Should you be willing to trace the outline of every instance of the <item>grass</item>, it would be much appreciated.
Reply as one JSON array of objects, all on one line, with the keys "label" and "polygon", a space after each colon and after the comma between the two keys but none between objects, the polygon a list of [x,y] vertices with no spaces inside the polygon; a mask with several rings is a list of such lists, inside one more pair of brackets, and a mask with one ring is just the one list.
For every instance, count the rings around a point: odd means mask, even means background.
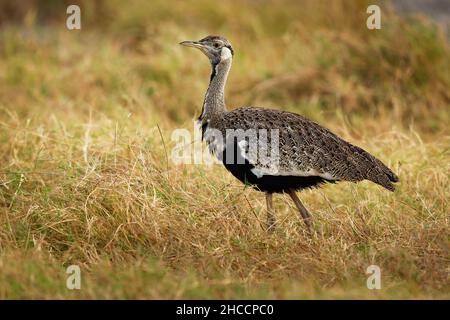
[{"label": "grass", "polygon": [[[134,1],[125,9],[116,1],[80,2],[83,14],[82,31],[65,30],[65,7],[59,3],[49,7],[46,2],[24,1],[27,5],[6,7],[11,11],[0,29],[0,264],[0,298],[382,298],[449,298],[449,176],[450,168],[449,49],[443,33],[427,19],[400,19],[383,6],[383,29],[377,32],[365,29],[367,2],[322,1],[290,2],[275,8],[269,0],[258,5],[248,2],[211,3],[206,1],[169,6],[162,1]],[[299,194],[314,216],[315,237],[308,238],[288,196],[275,196],[278,225],[273,236],[264,231],[265,207],[263,195],[240,184],[220,166],[176,165],[169,158],[176,143],[170,139],[174,128],[193,130],[192,119],[199,114],[209,72],[207,61],[198,53],[176,45],[181,40],[196,38],[212,33],[224,34],[232,40],[236,53],[227,91],[228,105],[259,105],[303,113],[380,158],[399,174],[401,181],[393,194],[367,182],[358,184],[342,183]],[[365,270],[372,263],[382,268],[382,290],[367,290]],[[82,289],[73,291],[66,289],[66,268],[73,263],[81,266]]]}]

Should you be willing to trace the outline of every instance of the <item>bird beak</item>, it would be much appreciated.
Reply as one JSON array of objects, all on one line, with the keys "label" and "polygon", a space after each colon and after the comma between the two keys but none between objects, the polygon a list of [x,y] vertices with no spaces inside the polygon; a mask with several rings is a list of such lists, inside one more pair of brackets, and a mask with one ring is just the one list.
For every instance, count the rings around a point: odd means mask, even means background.
[{"label": "bird beak", "polygon": [[184,41],[179,43],[181,44],[179,45],[183,45],[184,46],[197,48],[201,50],[205,48],[204,45],[197,41]]}]

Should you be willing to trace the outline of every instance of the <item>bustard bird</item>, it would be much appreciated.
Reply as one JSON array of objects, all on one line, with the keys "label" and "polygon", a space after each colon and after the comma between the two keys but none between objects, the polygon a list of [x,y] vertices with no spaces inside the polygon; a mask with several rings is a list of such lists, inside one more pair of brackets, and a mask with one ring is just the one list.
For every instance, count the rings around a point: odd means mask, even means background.
[{"label": "bustard bird", "polygon": [[[266,194],[267,216],[268,230],[272,229],[275,223],[274,210],[272,204],[272,193],[287,193],[291,197],[304,221],[309,232],[311,228],[311,216],[297,196],[295,191],[316,187],[324,183],[334,183],[342,180],[356,182],[367,179],[391,191],[395,189],[393,182],[398,182],[398,178],[385,164],[364,150],[345,141],[324,127],[295,113],[254,107],[243,107],[230,111],[226,109],[224,91],[227,77],[231,67],[234,51],[229,41],[222,36],[208,36],[198,41],[182,41],[181,45],[197,48],[208,57],[212,67],[212,71],[201,114],[198,119],[202,130],[202,138],[208,143],[210,150],[218,156],[228,171],[241,181]],[[261,160],[249,151],[249,136],[234,135],[231,140],[227,138],[233,130],[247,131],[256,130],[256,136],[261,139],[260,130],[276,131],[277,135],[275,138],[266,134],[266,141],[277,141],[277,152],[276,164]],[[218,132],[225,142],[218,143],[217,135],[207,133]]]}]

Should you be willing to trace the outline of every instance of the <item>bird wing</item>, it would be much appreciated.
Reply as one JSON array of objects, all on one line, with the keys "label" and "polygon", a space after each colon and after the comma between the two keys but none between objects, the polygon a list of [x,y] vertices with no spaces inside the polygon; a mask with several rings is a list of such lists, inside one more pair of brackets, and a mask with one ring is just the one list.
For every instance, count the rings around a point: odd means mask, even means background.
[{"label": "bird wing", "polygon": [[[243,138],[237,138],[237,144],[243,158],[253,165],[252,172],[259,177],[266,175],[301,176],[317,176],[329,180],[338,180],[359,181],[367,179],[381,185],[390,190],[394,190],[392,183],[398,181],[397,176],[379,160],[374,157],[364,150],[347,142],[320,125],[297,114],[283,111],[248,107],[236,109],[226,114],[225,118],[222,122],[222,130],[227,129],[241,130],[245,132],[251,130],[256,131],[257,138],[259,145],[251,150],[251,139]],[[274,149],[278,149],[278,157],[261,157],[261,151],[257,149],[262,147],[262,153],[267,155]],[[266,132],[267,143],[261,145],[259,138],[261,130]],[[278,137],[278,145],[276,142],[274,137]]]}]

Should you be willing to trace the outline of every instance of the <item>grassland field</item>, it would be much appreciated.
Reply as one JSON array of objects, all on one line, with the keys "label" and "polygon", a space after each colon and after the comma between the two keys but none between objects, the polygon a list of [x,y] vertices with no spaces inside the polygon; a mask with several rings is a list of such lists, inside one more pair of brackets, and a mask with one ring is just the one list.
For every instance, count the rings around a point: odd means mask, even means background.
[{"label": "grassland field", "polygon": [[[450,54],[446,31],[425,17],[399,17],[385,1],[182,1],[174,3],[163,1],[77,1],[82,11],[82,30],[68,30],[65,25],[67,1],[0,1],[0,299],[202,298],[260,298],[313,299],[347,298],[380,299],[450,298],[449,186],[450,160]],[[169,157],[176,143],[170,138],[174,129],[184,128],[193,132],[192,122],[200,111],[210,72],[207,60],[197,52],[179,47],[179,41],[204,37],[209,34],[224,34],[232,43],[236,53],[227,88],[227,103],[230,109],[244,105],[256,105],[301,113],[380,158],[401,177],[394,194],[371,183],[341,183],[298,194],[314,217],[314,237],[308,237],[287,195],[275,196],[278,225],[273,235],[264,230],[266,216],[264,195],[242,185],[220,166],[175,165]],[[366,29],[366,7],[377,2],[383,10],[381,30]],[[77,264],[81,271],[81,290],[66,289],[66,267]],[[370,291],[366,285],[368,265],[380,266],[382,289]]]}]

